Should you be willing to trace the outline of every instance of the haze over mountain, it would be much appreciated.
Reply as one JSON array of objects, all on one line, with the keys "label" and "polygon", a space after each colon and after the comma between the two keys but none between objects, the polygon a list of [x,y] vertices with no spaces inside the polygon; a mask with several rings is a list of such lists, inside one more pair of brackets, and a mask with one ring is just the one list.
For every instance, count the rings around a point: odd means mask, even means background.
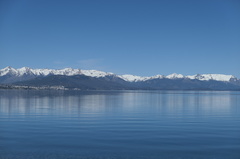
[{"label": "haze over mountain", "polygon": [[174,73],[166,76],[164,75],[158,75],[146,77],[139,76],[127,74],[125,75],[117,75],[113,73],[94,70],[86,70],[69,68],[59,69],[32,69],[28,67],[25,67],[17,69],[11,67],[7,67],[0,70],[0,83],[3,84],[24,85],[29,86],[63,86],[69,88],[92,89],[186,89],[190,90],[194,89],[205,90],[236,90],[240,89],[240,80],[232,75],[216,74],[200,74],[184,76],[185,75]]}]

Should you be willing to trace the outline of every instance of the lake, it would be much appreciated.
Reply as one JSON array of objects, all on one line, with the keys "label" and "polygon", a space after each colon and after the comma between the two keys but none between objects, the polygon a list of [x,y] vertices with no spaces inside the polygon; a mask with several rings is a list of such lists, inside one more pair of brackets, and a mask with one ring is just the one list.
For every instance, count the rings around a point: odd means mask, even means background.
[{"label": "lake", "polygon": [[134,91],[56,91],[12,90],[0,90],[0,159],[84,159],[185,159],[240,159],[240,92],[234,91]]}]

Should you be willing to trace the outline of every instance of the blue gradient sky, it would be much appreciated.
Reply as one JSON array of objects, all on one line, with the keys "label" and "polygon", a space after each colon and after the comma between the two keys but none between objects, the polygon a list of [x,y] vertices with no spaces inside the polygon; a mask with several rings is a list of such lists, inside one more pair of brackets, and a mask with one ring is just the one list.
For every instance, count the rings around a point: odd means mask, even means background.
[{"label": "blue gradient sky", "polygon": [[0,69],[9,66],[18,68],[25,66],[36,68],[59,68],[69,67],[85,69],[94,69],[112,72],[119,74],[151,75],[160,74],[180,73],[184,75],[202,73],[215,73],[232,74],[240,78],[240,0],[202,0],[196,1],[188,0],[144,0],[108,0],[97,1],[85,0],[57,1],[43,0],[0,0]]}]

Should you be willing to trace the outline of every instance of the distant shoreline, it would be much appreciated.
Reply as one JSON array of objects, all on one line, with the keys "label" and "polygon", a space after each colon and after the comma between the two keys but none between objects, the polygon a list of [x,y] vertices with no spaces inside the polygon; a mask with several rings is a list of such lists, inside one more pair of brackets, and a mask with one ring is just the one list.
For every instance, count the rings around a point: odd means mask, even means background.
[{"label": "distant shoreline", "polygon": [[10,85],[9,85],[0,85],[0,90],[61,90],[65,91],[69,90],[82,91],[111,91],[132,90],[145,90],[166,91],[240,91],[240,90],[236,89],[87,89],[73,88],[69,88],[62,86],[29,86]]}]

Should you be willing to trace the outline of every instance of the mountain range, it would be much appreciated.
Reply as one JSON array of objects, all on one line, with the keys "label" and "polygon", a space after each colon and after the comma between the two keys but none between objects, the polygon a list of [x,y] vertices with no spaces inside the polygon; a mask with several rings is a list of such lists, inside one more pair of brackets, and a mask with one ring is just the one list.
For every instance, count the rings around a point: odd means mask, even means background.
[{"label": "mountain range", "polygon": [[117,89],[115,90],[124,89],[143,89],[166,90],[240,90],[240,80],[232,75],[216,74],[199,74],[186,76],[179,74],[174,73],[166,76],[162,75],[148,76],[150,77],[137,76],[128,74],[124,75],[117,75],[113,73],[94,70],[86,70],[69,68],[59,69],[33,69],[26,67],[21,68],[17,69],[11,67],[7,67],[0,70],[0,84],[4,85],[31,86],[39,87],[48,86],[61,86],[72,89],[77,88],[83,90],[102,90]]}]

